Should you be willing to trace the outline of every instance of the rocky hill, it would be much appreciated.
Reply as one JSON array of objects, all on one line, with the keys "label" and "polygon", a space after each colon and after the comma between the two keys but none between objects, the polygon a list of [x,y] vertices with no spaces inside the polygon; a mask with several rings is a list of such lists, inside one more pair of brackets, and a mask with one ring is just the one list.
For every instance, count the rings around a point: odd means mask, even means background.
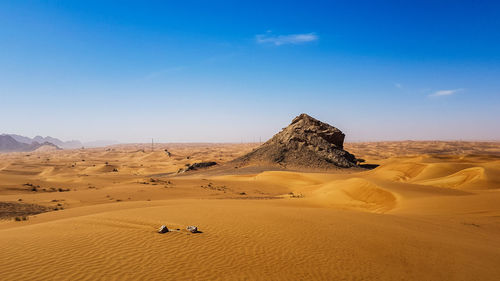
[{"label": "rocky hill", "polygon": [[340,130],[328,124],[322,122],[306,114],[302,114],[293,119],[290,125],[274,136],[269,140],[253,151],[243,156],[232,161],[231,164],[240,167],[254,165],[276,165],[286,168],[300,168],[323,169],[348,168],[357,166],[355,156],[343,149],[343,145],[345,136]]}]

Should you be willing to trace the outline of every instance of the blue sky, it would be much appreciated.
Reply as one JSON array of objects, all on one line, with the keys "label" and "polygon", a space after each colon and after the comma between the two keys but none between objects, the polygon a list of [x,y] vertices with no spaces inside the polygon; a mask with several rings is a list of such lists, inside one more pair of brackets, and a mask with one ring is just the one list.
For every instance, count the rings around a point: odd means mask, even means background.
[{"label": "blue sky", "polygon": [[346,133],[348,141],[425,139],[500,140],[500,3],[493,1],[272,1],[74,1],[4,1],[0,5],[0,131],[31,136],[42,135],[81,140],[110,139],[125,142],[146,142],[152,138],[164,142],[192,141],[227,142],[251,141],[268,138],[290,122],[293,117],[304,112],[338,127]]}]

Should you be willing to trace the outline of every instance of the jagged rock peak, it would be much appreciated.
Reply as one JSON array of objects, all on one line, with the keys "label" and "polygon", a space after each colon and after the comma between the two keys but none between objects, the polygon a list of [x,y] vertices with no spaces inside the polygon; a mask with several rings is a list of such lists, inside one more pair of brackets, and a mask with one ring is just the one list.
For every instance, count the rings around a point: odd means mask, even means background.
[{"label": "jagged rock peak", "polygon": [[274,136],[267,142],[275,142],[277,141],[281,143],[300,142],[308,145],[333,146],[342,150],[345,136],[340,130],[326,123],[320,121],[304,113],[303,113],[293,119],[290,125]]}]

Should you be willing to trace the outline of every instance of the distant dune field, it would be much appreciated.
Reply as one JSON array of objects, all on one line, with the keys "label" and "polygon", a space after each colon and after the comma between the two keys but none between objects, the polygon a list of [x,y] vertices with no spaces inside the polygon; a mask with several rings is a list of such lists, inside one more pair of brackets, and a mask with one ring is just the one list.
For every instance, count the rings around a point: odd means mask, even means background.
[{"label": "distant dune field", "polygon": [[[121,145],[101,148],[46,151],[0,154],[0,208],[0,280],[161,280],[412,280],[500,280],[500,142],[405,142],[347,143],[344,148],[376,169],[359,169],[334,172],[316,171],[237,169],[224,164],[255,149],[259,144],[155,144],[153,152],[150,144]],[[197,171],[177,173],[191,163],[214,161],[219,165]],[[163,234],[155,232],[161,225],[180,230]],[[189,225],[197,225],[202,233],[190,233],[184,230]]]}]

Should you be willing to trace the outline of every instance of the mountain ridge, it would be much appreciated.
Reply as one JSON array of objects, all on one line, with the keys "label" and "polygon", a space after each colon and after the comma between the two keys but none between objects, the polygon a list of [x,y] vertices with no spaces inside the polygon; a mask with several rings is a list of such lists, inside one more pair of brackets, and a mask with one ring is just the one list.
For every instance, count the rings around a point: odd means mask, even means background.
[{"label": "mountain ridge", "polygon": [[34,141],[29,144],[27,143],[17,141],[16,138],[6,134],[2,134],[0,137],[0,152],[24,152],[33,151],[39,149],[43,147],[51,147],[54,149],[61,149],[56,145],[52,143],[48,142],[43,142],[41,143]]}]

